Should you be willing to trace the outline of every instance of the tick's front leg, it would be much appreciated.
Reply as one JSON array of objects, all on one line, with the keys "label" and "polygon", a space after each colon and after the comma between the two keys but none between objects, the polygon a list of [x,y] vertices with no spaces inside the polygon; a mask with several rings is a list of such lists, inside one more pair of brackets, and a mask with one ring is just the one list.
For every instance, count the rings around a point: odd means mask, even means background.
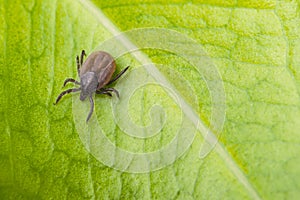
[{"label": "tick's front leg", "polygon": [[73,89],[69,89],[62,92],[57,98],[55,103],[53,104],[56,105],[62,97],[66,94],[79,91],[82,89],[80,88],[71,88]]},{"label": "tick's front leg", "polygon": [[86,120],[87,123],[92,115],[94,108],[94,102],[92,96],[90,96],[89,101],[90,99],[90,104],[91,108],[90,106],[90,111]]},{"label": "tick's front leg", "polygon": [[64,82],[63,86],[64,88],[66,84],[70,82],[74,83],[78,85],[80,85],[80,82],[79,82],[72,78],[67,78]]}]

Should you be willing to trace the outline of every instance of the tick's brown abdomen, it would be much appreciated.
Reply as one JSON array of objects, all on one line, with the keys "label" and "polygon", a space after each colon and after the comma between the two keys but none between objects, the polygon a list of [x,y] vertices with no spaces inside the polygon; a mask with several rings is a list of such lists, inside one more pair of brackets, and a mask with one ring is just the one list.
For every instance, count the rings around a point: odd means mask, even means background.
[{"label": "tick's brown abdomen", "polygon": [[106,85],[110,80],[116,68],[116,65],[113,57],[107,53],[102,51],[96,51],[89,55],[85,62],[84,62],[82,67],[80,70],[80,76],[81,76],[87,72],[94,72],[97,77],[98,81],[98,88],[96,89],[99,89]]}]

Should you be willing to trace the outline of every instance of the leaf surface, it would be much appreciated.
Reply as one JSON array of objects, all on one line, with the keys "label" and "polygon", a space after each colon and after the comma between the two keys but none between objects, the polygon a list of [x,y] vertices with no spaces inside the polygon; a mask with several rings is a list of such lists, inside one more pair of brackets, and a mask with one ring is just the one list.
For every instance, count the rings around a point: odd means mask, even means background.
[{"label": "leaf surface", "polygon": [[[142,3],[138,1],[92,1],[94,9],[89,9],[89,1],[6,1],[2,0],[0,4],[0,41],[2,45],[0,60],[0,113],[1,142],[0,160],[0,196],[5,199],[30,199],[34,198],[53,199],[77,198],[84,199],[224,199],[296,199],[300,198],[300,171],[298,165],[300,161],[300,108],[299,96],[300,80],[300,32],[299,1],[287,2],[267,0],[239,1],[189,1],[177,0],[170,2],[148,0]],[[85,147],[81,139],[74,118],[73,105],[82,105],[82,121],[86,118],[89,107],[88,101],[73,104],[72,98],[65,96],[57,106],[52,105],[60,91],[64,78],[77,76],[75,56],[83,49],[89,53],[115,34],[115,30],[102,22],[112,23],[120,32],[136,28],[157,27],[175,30],[193,39],[200,44],[210,57],[219,71],[223,81],[226,97],[226,116],[223,129],[217,145],[209,155],[203,159],[199,159],[199,150],[204,140],[200,132],[191,125],[191,130],[196,133],[192,144],[186,153],[173,163],[160,170],[137,174],[118,171],[99,162]],[[143,126],[151,124],[151,110],[154,104],[160,104],[164,109],[166,120],[164,127],[158,134],[146,140],[136,139],[125,134],[115,122],[110,105],[116,100],[103,96],[95,97],[96,109],[91,124],[97,119],[103,132],[112,143],[130,152],[151,152],[168,144],[174,137],[181,122],[182,111],[165,90],[156,85],[147,85],[133,94],[128,109],[131,122]],[[156,49],[141,50],[157,67],[159,71],[198,115],[202,122],[209,127],[212,110],[211,95],[205,81],[187,61],[169,52]],[[131,74],[142,62],[129,53],[116,59],[118,72],[127,65],[131,65]],[[121,98],[126,86],[126,76],[116,86],[120,88]],[[135,79],[156,80],[145,71]],[[108,157],[122,160],[117,153],[113,152]],[[160,120],[163,124],[164,115],[160,115]]]}]

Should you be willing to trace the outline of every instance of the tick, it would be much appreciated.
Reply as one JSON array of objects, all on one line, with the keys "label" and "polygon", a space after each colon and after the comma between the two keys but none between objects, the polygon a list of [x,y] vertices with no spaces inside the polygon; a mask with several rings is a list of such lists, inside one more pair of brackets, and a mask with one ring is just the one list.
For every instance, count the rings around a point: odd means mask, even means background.
[{"label": "tick", "polygon": [[119,79],[127,70],[129,66],[122,70],[116,77],[112,78],[113,73],[115,72],[116,66],[115,61],[111,55],[106,52],[102,51],[97,51],[88,56],[83,64],[83,59],[86,55],[84,50],[82,50],[81,56],[76,57],[77,65],[77,71],[80,78],[80,82],[72,78],[67,78],[64,82],[63,87],[70,82],[81,86],[78,88],[72,88],[64,91],[60,93],[56,100],[55,106],[65,94],[67,94],[80,91],[80,100],[83,101],[88,97],[89,97],[91,107],[89,113],[87,117],[86,122],[88,122],[93,112],[94,108],[94,101],[92,97],[93,93],[100,94],[104,94],[112,97],[112,92],[114,92],[119,99],[119,93],[116,89],[109,87],[104,87],[109,85]]}]

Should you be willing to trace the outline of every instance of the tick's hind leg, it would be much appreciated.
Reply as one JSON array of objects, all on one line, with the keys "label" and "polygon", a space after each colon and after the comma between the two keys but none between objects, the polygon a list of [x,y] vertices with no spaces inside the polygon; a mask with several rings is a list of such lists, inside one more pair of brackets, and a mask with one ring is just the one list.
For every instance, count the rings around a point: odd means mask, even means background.
[{"label": "tick's hind leg", "polygon": [[77,69],[78,77],[80,77],[80,67],[79,56],[76,57]]},{"label": "tick's hind leg", "polygon": [[128,65],[126,68],[121,71],[118,75],[107,83],[107,85],[108,85],[119,79],[128,69],[129,67]]},{"label": "tick's hind leg", "polygon": [[56,105],[62,97],[66,94],[79,91],[82,89],[80,88],[71,88],[73,89],[69,89],[62,92],[57,98],[55,103],[53,104]]},{"label": "tick's hind leg", "polygon": [[80,77],[80,68],[82,67],[83,61],[84,56],[86,55],[84,50],[82,50],[81,55],[79,60],[79,56],[76,57],[77,67],[78,76]]},{"label": "tick's hind leg", "polygon": [[81,56],[80,59],[80,64],[82,68],[83,60],[84,56],[86,56],[85,51],[86,50],[82,50]]},{"label": "tick's hind leg", "polygon": [[109,96],[112,97],[112,94],[110,92],[106,91],[96,91],[96,94],[104,94]]},{"label": "tick's hind leg", "polygon": [[112,96],[110,92],[114,92],[119,99],[119,93],[116,89],[112,88],[101,88],[101,89],[96,91],[96,94],[105,94],[111,96]]}]

